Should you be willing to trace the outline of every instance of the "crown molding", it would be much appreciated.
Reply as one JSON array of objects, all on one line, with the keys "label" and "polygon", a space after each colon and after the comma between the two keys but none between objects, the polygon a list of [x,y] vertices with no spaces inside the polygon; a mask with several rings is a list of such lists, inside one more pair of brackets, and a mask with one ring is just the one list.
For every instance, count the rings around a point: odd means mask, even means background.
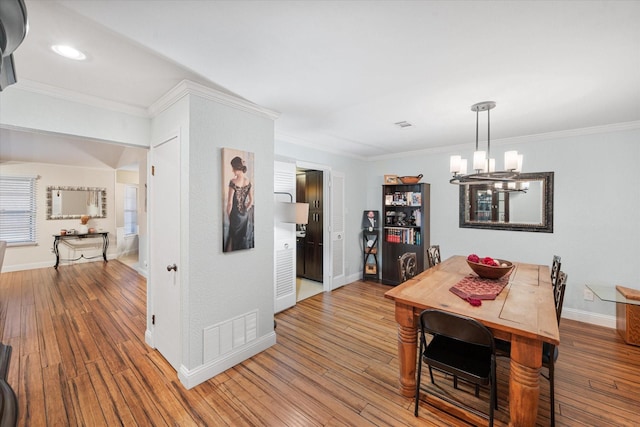
[{"label": "crown molding", "polygon": [[45,84],[25,79],[21,79],[12,87],[22,90],[63,100],[113,111],[145,118],[150,117],[146,108],[109,100]]},{"label": "crown molding", "polygon": [[185,96],[190,95],[195,95],[227,106],[274,120],[278,118],[280,113],[268,109],[233,95],[227,94],[222,92],[188,80],[183,80],[150,106],[148,110],[151,117],[157,116],[160,113],[165,110]]},{"label": "crown molding", "polygon": [[[495,146],[519,144],[538,142],[547,140],[562,139],[598,134],[640,130],[640,121],[633,121],[620,123],[567,130],[521,136],[491,140],[492,147]],[[411,151],[368,157],[363,160],[370,161],[375,161],[398,158],[404,158],[408,156],[416,156],[464,150],[469,150],[470,144],[460,144],[434,147],[420,150]]]}]

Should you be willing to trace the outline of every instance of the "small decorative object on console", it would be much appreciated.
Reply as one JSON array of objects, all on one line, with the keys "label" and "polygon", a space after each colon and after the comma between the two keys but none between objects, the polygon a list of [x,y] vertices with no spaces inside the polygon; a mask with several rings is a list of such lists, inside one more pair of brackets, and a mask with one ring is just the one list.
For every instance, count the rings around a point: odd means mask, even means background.
[{"label": "small decorative object on console", "polygon": [[467,257],[467,263],[469,266],[479,277],[487,279],[499,279],[509,273],[513,268],[513,264],[509,261],[488,257],[480,258],[477,254],[472,254]]}]

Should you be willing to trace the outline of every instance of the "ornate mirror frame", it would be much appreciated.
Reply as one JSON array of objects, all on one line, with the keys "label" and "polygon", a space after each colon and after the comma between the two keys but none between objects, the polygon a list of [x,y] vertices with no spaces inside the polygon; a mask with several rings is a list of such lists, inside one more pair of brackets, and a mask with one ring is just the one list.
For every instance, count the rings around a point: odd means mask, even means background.
[{"label": "ornate mirror frame", "polygon": [[[65,186],[48,186],[46,194],[47,206],[46,220],[65,219],[79,219],[84,215],[88,215],[92,218],[107,218],[107,203],[106,188],[98,187],[87,187]],[[98,211],[94,214],[81,213],[73,214],[53,214],[53,197],[52,195],[54,191],[75,191],[96,192],[97,195],[96,200]]]},{"label": "ornate mirror frame", "polygon": [[467,211],[471,209],[470,193],[471,187],[479,184],[472,184],[460,185],[459,194],[459,228],[471,228],[501,230],[520,231],[553,233],[553,210],[554,188],[554,172],[541,172],[537,173],[521,173],[517,180],[522,182],[541,181],[542,185],[541,215],[542,223],[513,223],[482,221],[473,221],[468,218]]}]

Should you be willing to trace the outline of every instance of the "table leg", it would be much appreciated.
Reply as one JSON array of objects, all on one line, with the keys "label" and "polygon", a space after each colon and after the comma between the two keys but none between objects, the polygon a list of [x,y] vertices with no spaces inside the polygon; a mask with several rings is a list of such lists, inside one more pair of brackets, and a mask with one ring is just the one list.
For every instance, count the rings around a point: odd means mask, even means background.
[{"label": "table leg", "polygon": [[59,251],[58,247],[60,239],[56,237],[55,239],[54,237],[53,250],[56,257],[56,261],[54,267],[56,269],[58,268],[59,262]]},{"label": "table leg", "polygon": [[106,263],[107,261],[107,250],[109,245],[108,234],[103,234],[103,258]]},{"label": "table leg", "polygon": [[532,339],[521,337],[513,336],[511,343],[511,355],[509,389],[510,421],[509,426],[531,426],[536,424],[538,408],[539,392],[539,382],[540,370],[542,363],[542,342]]},{"label": "table leg", "polygon": [[395,310],[396,321],[398,322],[398,350],[400,370],[400,393],[406,397],[415,397],[416,379],[417,327],[417,321],[414,312],[413,307],[398,303],[396,303]]}]

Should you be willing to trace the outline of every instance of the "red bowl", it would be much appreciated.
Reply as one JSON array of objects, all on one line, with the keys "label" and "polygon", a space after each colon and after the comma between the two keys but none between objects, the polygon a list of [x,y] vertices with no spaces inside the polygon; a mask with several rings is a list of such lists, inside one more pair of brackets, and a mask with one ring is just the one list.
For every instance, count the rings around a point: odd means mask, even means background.
[{"label": "red bowl", "polygon": [[[486,264],[477,263],[467,260],[467,263],[469,266],[479,277],[487,279],[499,279],[511,271],[513,267],[513,263],[508,261],[499,259],[494,259],[501,265],[497,267],[485,265]],[[506,264],[506,266],[502,266],[502,264]]]}]

